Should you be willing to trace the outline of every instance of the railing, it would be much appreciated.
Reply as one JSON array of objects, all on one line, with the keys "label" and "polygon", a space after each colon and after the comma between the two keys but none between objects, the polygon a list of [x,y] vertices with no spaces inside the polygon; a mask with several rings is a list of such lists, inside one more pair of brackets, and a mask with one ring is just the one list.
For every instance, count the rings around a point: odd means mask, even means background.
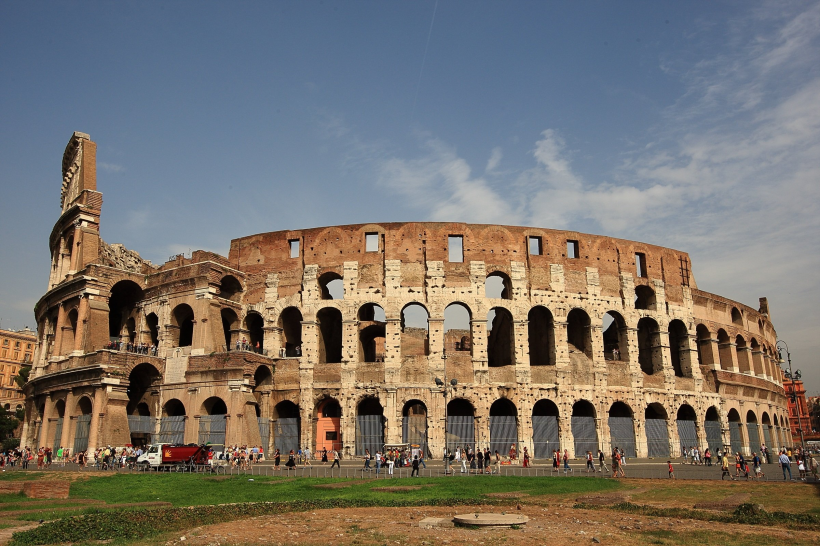
[{"label": "railing", "polygon": [[154,345],[147,345],[143,343],[136,344],[128,342],[121,342],[111,341],[101,348],[107,350],[121,352],[126,352],[150,356],[157,356],[158,351],[158,347]]}]

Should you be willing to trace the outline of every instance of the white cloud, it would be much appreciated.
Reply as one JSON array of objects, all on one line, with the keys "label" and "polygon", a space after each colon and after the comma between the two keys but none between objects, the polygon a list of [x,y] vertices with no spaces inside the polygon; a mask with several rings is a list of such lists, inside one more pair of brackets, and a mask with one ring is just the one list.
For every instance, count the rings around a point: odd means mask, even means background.
[{"label": "white cloud", "polygon": [[107,172],[112,173],[120,173],[125,171],[125,169],[122,165],[111,163],[101,162],[97,162],[97,166],[101,169]]},{"label": "white cloud", "polygon": [[485,172],[490,172],[495,171],[499,164],[503,156],[502,151],[500,147],[494,147],[491,152],[490,158],[488,160],[485,170]]}]

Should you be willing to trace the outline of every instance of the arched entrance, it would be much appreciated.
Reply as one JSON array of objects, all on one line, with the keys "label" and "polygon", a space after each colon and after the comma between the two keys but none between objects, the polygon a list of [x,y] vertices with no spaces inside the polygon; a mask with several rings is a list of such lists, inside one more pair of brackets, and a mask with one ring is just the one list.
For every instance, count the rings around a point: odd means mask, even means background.
[{"label": "arched entrance", "polygon": [[386,320],[385,313],[382,307],[376,304],[369,303],[364,305],[360,308],[358,313],[359,357],[359,362],[383,362],[385,355]]},{"label": "arched entrance", "polygon": [[169,444],[183,444],[184,440],[186,413],[185,407],[179,399],[171,399],[165,403],[160,421],[160,430],[158,443]]},{"label": "arched entrance", "polygon": [[356,431],[356,455],[365,455],[365,449],[369,449],[371,456],[382,449],[384,444],[384,429],[385,421],[383,413],[383,408],[378,399],[374,397],[367,397],[359,403],[357,408]]},{"label": "arched entrance", "polygon": [[280,344],[285,353],[279,356],[288,357],[300,357],[302,354],[301,346],[302,342],[301,337],[301,333],[303,317],[298,308],[294,307],[288,307],[281,312],[279,320],[279,326],[282,330]]},{"label": "arched entrance", "polygon": [[[226,423],[227,407],[224,401],[218,397],[210,397],[203,403],[199,419],[199,444],[205,444],[222,447],[224,450],[226,431]],[[221,449],[216,449],[216,451],[221,451]]]},{"label": "arched entrance", "polygon": [[224,346],[224,351],[231,351],[239,332],[239,320],[235,310],[228,308],[223,308],[220,313],[222,322],[225,348]]},{"label": "arched entrance", "polygon": [[77,414],[73,449],[72,454],[76,454],[87,449],[88,445],[91,418],[92,416],[92,402],[89,398],[84,396],[79,401],[77,405]]},{"label": "arched entrance", "polygon": [[614,402],[609,410],[608,424],[610,431],[611,448],[618,447],[623,450],[626,457],[637,457],[636,448],[633,413],[630,407],[623,402]]},{"label": "arched entrance", "polygon": [[194,313],[192,308],[186,304],[180,304],[173,309],[171,323],[175,337],[173,345],[177,347],[192,346],[194,326]]},{"label": "arched entrance", "polygon": [[531,309],[528,314],[528,342],[530,362],[530,366],[538,366],[555,364],[554,343],[554,321],[552,315],[549,310],[542,306],[536,306]]},{"label": "arched entrance", "polygon": [[759,452],[760,444],[760,440],[758,422],[756,415],[753,411],[747,411],[746,422],[748,442],[748,447],[749,453],[754,452]]},{"label": "arched entrance", "polygon": [[339,404],[336,400],[328,398],[321,401],[317,407],[316,436],[316,451],[320,451],[325,448],[329,451],[333,449],[341,450],[342,446],[342,441],[340,427],[341,408]]},{"label": "arched entrance", "polygon": [[275,406],[274,411],[274,449],[279,449],[282,454],[287,454],[292,450],[296,453],[300,447],[300,422],[299,407],[291,401],[282,401]]},{"label": "arched entrance", "polygon": [[670,452],[668,426],[667,422],[668,414],[661,404],[657,403],[653,403],[648,405],[645,411],[645,431],[647,443],[647,453],[649,457],[670,457]]},{"label": "arched entrance", "polygon": [[316,318],[319,325],[318,331],[319,363],[340,363],[342,359],[342,314],[338,309],[332,308],[323,308],[317,313]]},{"label": "arched entrance", "polygon": [[707,409],[704,425],[708,447],[713,454],[716,454],[718,450],[723,448],[723,442],[721,430],[720,416],[718,410],[713,406]]},{"label": "arched entrance", "polygon": [[542,399],[537,402],[533,408],[532,422],[533,432],[533,456],[536,458],[549,458],[554,450],[560,449],[558,420],[559,418],[559,410],[555,403],[550,400]]},{"label": "arched entrance", "polygon": [[58,416],[54,423],[55,425],[55,433],[53,439],[53,452],[56,453],[61,444],[62,432],[65,414],[65,400],[59,400],[55,405],[55,414]]},{"label": "arched entrance", "polygon": [[765,444],[770,450],[776,447],[772,442],[773,434],[772,435],[773,429],[770,417],[767,412],[763,412],[761,420],[763,430],[764,440]]},{"label": "arched entrance", "polygon": [[694,409],[687,404],[682,404],[678,411],[676,420],[680,445],[681,453],[686,449],[695,446],[699,446],[696,427],[696,414]]},{"label": "arched entrance", "polygon": [[474,408],[470,402],[461,398],[457,398],[450,401],[447,406],[447,423],[446,447],[452,452],[459,446],[463,448],[474,447],[475,443],[475,417]]},{"label": "arched entrance", "polygon": [[266,452],[270,447],[271,424],[270,415],[269,397],[272,391],[273,385],[272,371],[268,365],[258,366],[254,374],[254,383],[253,394],[256,401],[256,415],[260,436],[261,445]]},{"label": "arched entrance", "polygon": [[424,454],[430,455],[427,445],[427,409],[424,403],[418,400],[412,400],[407,402],[404,406],[402,414],[402,442],[411,444],[411,446],[418,445]]},{"label": "arched entrance", "polygon": [[739,414],[737,410],[733,409],[729,411],[728,415],[730,438],[730,442],[732,453],[738,453],[742,452],[743,441],[742,440],[742,431],[743,425]]},{"label": "arched entrance", "polygon": [[510,400],[502,398],[494,402],[490,408],[489,426],[490,438],[490,449],[493,454],[497,451],[502,455],[509,453],[511,446],[515,445],[517,451],[518,449],[517,408]]},{"label": "arched entrance", "polygon": [[493,367],[510,366],[515,364],[515,351],[514,342],[515,338],[512,314],[506,309],[502,307],[494,307],[488,312],[487,321],[487,350],[488,366]]},{"label": "arched entrance", "polygon": [[596,425],[594,406],[587,400],[580,400],[573,405],[573,410],[571,418],[571,428],[574,439],[574,453],[576,457],[581,457],[588,451],[597,452],[598,446],[598,439]]},{"label": "arched entrance", "polygon": [[255,312],[247,313],[245,320],[245,326],[248,332],[251,351],[261,354],[265,354],[264,349],[264,321],[261,315]]},{"label": "arched entrance", "polygon": [[155,367],[148,363],[143,363],[134,367],[129,376],[129,385],[127,390],[128,400],[127,411],[131,442],[135,446],[151,444],[155,426],[155,420],[151,415],[151,408],[155,408],[159,395],[158,385],[162,379],[161,375]]}]

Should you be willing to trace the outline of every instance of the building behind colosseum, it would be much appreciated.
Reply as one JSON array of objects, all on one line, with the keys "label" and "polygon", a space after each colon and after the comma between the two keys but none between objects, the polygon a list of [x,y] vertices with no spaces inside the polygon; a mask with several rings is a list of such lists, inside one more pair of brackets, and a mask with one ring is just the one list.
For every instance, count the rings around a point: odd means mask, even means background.
[{"label": "building behind colosseum", "polygon": [[601,236],[536,228],[455,223],[394,223],[354,225],[265,233],[232,240],[228,257],[200,250],[156,266],[120,245],[104,243],[99,234],[102,194],[96,190],[95,145],[86,134],[74,133],[63,155],[61,213],[49,239],[52,259],[48,290],[35,306],[39,346],[26,395],[25,445],[73,447],[74,451],[101,446],[169,442],[253,445],[283,449],[337,447],[352,455],[400,442],[423,444],[437,458],[445,446],[474,445],[506,453],[513,443],[543,458],[564,447],[577,455],[618,444],[630,455],[662,457],[678,455],[683,444],[744,451],[789,443],[786,401],[776,358],[776,336],[765,297],[756,309],[698,289],[688,255],[682,251]]}]

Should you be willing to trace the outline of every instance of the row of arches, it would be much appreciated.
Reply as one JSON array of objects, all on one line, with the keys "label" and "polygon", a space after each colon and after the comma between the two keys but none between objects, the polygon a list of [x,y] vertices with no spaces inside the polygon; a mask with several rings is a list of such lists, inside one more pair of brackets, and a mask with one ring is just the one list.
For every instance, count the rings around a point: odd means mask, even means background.
[{"label": "row of arches", "polygon": [[[753,336],[747,341],[743,335],[738,334],[732,339],[725,329],[719,328],[714,335],[705,324],[698,324],[696,328],[698,359],[701,365],[712,367],[718,367],[722,370],[751,374],[758,376],[766,376],[779,381],[778,364],[779,357],[775,348],[767,343],[761,343]],[[717,350],[712,350],[715,344]]]}]

